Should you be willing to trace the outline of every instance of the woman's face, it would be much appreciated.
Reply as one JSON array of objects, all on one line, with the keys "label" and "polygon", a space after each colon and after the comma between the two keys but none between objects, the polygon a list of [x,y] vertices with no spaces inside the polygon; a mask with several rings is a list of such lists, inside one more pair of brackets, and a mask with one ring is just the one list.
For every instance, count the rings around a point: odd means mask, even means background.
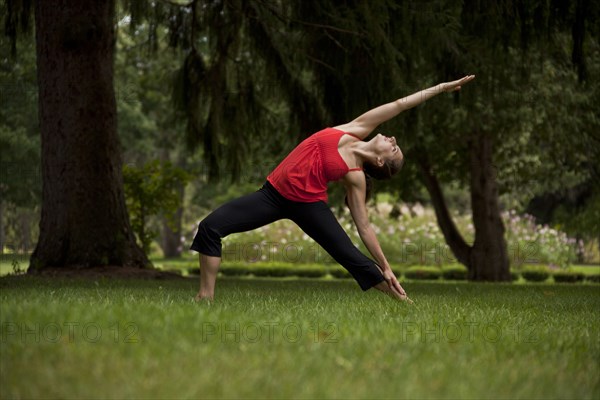
[{"label": "woman's face", "polygon": [[377,134],[372,140],[374,141],[374,148],[376,153],[380,157],[385,161],[400,161],[403,159],[403,155],[394,137],[388,137],[381,134]]}]

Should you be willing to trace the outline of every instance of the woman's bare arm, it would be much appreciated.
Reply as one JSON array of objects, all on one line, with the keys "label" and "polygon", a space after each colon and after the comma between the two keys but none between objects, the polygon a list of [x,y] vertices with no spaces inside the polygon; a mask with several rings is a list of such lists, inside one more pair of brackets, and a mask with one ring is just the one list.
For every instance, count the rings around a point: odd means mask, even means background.
[{"label": "woman's bare arm", "polygon": [[361,115],[351,122],[334,127],[337,129],[354,134],[364,140],[378,126],[382,123],[391,119],[402,112],[414,107],[442,92],[450,92],[460,90],[461,86],[469,82],[476,77],[473,75],[468,75],[459,80],[443,83],[417,92],[410,95],[382,105],[372,109]]},{"label": "woman's bare arm", "polygon": [[384,255],[375,233],[370,223],[365,202],[366,194],[366,184],[364,174],[359,172],[355,172],[346,174],[344,181],[347,190],[348,204],[352,216],[361,239],[378,264],[385,279],[389,287],[391,293],[395,293],[397,297],[401,298],[406,297],[406,293],[398,281]]},{"label": "woman's bare arm", "polygon": [[360,237],[364,244],[380,266],[385,270],[390,268],[389,264],[383,253],[374,231],[370,223],[365,203],[366,193],[366,184],[364,176],[361,172],[354,172],[346,175],[344,181],[346,186],[348,205],[353,219]]}]

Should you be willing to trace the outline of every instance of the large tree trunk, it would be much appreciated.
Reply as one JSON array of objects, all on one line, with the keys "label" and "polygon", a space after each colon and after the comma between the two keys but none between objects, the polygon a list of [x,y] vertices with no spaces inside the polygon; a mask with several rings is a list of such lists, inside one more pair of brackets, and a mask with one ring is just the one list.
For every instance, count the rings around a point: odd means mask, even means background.
[{"label": "large tree trunk", "polygon": [[471,176],[471,204],[473,216],[473,223],[475,230],[475,239],[470,253],[469,272],[469,279],[473,280],[494,281],[505,281],[510,280],[509,265],[507,247],[504,235],[505,231],[499,208],[497,183],[494,166],[492,160],[492,139],[485,135],[474,135],[470,142],[469,149]]},{"label": "large tree trunk", "polygon": [[495,172],[492,162],[492,147],[491,140],[485,136],[477,136],[471,141],[469,152],[471,172],[471,203],[475,233],[475,239],[473,245],[469,246],[464,240],[453,221],[448,210],[440,185],[435,174],[432,170],[425,149],[419,149],[417,159],[423,176],[423,180],[428,191],[436,213],[437,221],[447,243],[457,260],[469,269],[469,280],[490,281],[499,281],[510,280],[508,255],[506,243],[504,237],[504,227],[500,215],[498,200],[498,193]]},{"label": "large tree trunk", "polygon": [[78,0],[36,0],[35,7],[37,66],[39,93],[39,117],[41,133],[43,193],[39,240],[30,261],[30,273],[40,268],[69,266],[84,267],[111,265],[143,267],[149,265],[147,257],[136,244],[130,225],[124,199],[120,145],[116,128],[116,106],[113,85],[113,62],[115,37],[113,25],[114,0],[97,0],[82,2]]}]

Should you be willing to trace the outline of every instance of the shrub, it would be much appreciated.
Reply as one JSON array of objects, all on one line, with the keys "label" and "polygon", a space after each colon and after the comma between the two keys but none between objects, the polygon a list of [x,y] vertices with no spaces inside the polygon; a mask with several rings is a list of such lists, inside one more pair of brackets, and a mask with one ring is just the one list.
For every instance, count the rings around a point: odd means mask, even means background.
[{"label": "shrub", "polygon": [[188,268],[188,275],[197,276],[201,275],[200,274],[200,268],[198,267],[194,267],[192,268]]},{"label": "shrub", "polygon": [[585,277],[586,281],[590,282],[599,283],[600,283],[600,274],[590,274]]},{"label": "shrub", "polygon": [[259,263],[255,264],[250,264],[245,267],[248,273],[253,275],[257,277],[287,277],[295,275],[294,270],[290,266],[277,264],[266,264]]},{"label": "shrub", "polygon": [[401,277],[403,273],[401,269],[393,267],[392,266],[392,270],[395,276],[397,277]]},{"label": "shrub", "polygon": [[352,277],[350,273],[345,269],[337,268],[333,269],[332,268],[329,272],[333,277],[338,278],[350,278]]},{"label": "shrub", "polygon": [[181,168],[173,166],[171,162],[163,162],[155,160],[147,163],[140,167],[124,164],[122,170],[124,192],[132,229],[141,243],[141,247],[147,255],[150,251],[152,242],[158,235],[158,231],[149,226],[149,217],[154,215],[163,214],[167,219],[168,226],[174,227],[175,221],[175,214],[181,201],[177,188],[192,179],[191,175]]},{"label": "shrub", "polygon": [[450,280],[466,280],[468,275],[468,271],[466,267],[462,266],[451,266],[447,267],[443,267],[441,272],[443,279]]},{"label": "shrub", "polygon": [[405,272],[405,276],[407,279],[430,280],[437,280],[441,275],[441,269],[437,267],[415,266],[417,267],[412,267],[408,268]]},{"label": "shrub", "polygon": [[248,267],[248,272],[253,275],[257,277],[266,277],[273,276],[271,271],[273,268],[268,266],[256,265],[252,265]]},{"label": "shrub", "polygon": [[313,267],[304,266],[293,269],[293,273],[299,277],[319,278],[325,276],[327,272],[323,267]]},{"label": "shrub", "polygon": [[182,275],[182,271],[181,269],[173,268],[169,268],[167,269],[163,269],[164,272],[173,273],[173,274]]},{"label": "shrub", "polygon": [[[369,204],[369,212],[371,224],[377,234],[383,251],[390,263],[395,265],[438,266],[441,254],[450,254],[436,220],[434,211],[428,207],[424,209],[419,205],[402,204],[397,206],[403,211],[391,219],[387,208]],[[319,247],[295,224],[289,220],[281,220],[254,230],[237,234],[223,239],[224,253],[230,252],[250,263],[256,261],[278,263],[292,262],[300,264],[319,263],[325,264],[334,263],[330,256]],[[583,246],[583,242],[568,237],[565,233],[548,226],[541,226],[536,224],[533,217],[528,215],[519,215],[514,211],[501,213],[506,229],[506,239],[513,266],[520,266],[529,263],[539,263],[563,266],[574,261],[577,247]],[[369,254],[357,233],[350,212],[346,208],[337,215],[338,221],[347,232],[352,241],[357,244],[362,251]],[[456,222],[468,242],[474,239],[474,229],[471,216],[467,213],[456,217]],[[200,218],[187,226],[183,235],[190,240],[197,231]],[[232,191],[222,197],[222,201],[236,197]],[[243,191],[238,187],[231,187],[237,193]],[[421,251],[425,249],[435,249],[435,251]]]},{"label": "shrub", "polygon": [[549,226],[536,224],[535,218],[529,214],[519,215],[513,210],[502,213],[503,220],[506,230],[506,240],[509,246],[517,249],[520,256],[512,260],[517,264],[532,262],[557,265],[565,267],[575,260],[576,250],[578,245],[576,239],[568,237],[566,233],[555,229]]},{"label": "shrub", "polygon": [[327,271],[322,265],[313,264],[305,265],[301,265],[289,263],[267,263],[260,262],[256,263],[241,263],[229,264],[222,266],[221,271],[224,275],[238,276],[251,274],[257,277],[288,277],[292,276],[309,277],[313,277],[317,278],[326,275]]},{"label": "shrub", "polygon": [[[264,268],[268,271],[266,271],[267,276],[274,277],[287,277],[295,275],[295,271],[291,268],[289,266],[275,265],[274,266],[266,267],[261,267]],[[261,268],[260,266],[259,269]]]},{"label": "shrub", "polygon": [[511,270],[510,271],[511,281],[513,281],[514,282],[519,280],[520,276],[520,275],[517,271]]},{"label": "shrub", "polygon": [[222,265],[220,269],[220,271],[223,275],[228,276],[242,276],[249,275],[251,271],[250,272],[249,268],[243,265]]},{"label": "shrub", "polygon": [[533,282],[542,282],[548,279],[550,273],[546,267],[541,266],[537,267],[531,266],[523,269],[521,274],[526,281]]},{"label": "shrub", "polygon": [[580,282],[584,280],[584,274],[580,272],[570,271],[557,271],[553,273],[554,281],[556,282],[560,282],[571,283]]}]

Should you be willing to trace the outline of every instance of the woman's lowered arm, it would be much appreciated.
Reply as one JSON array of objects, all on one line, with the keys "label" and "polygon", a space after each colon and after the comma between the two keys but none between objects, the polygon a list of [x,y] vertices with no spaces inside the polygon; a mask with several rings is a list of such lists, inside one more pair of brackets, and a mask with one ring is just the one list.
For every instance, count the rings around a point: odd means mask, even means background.
[{"label": "woman's lowered arm", "polygon": [[366,187],[364,174],[360,173],[347,174],[344,180],[346,185],[348,200],[348,204],[358,232],[361,239],[377,263],[386,282],[374,286],[379,290],[383,291],[399,299],[411,302],[408,298],[405,291],[398,281],[383,253],[374,231],[369,222],[365,201],[366,193]]}]

